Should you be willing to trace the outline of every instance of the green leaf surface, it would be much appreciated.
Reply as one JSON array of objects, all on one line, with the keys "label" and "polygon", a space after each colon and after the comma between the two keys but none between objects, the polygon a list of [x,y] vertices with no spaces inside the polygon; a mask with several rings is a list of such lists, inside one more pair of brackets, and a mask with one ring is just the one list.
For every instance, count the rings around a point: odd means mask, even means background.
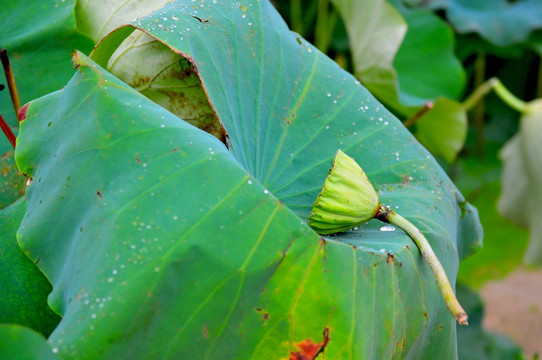
[{"label": "green leaf surface", "polygon": [[31,328],[47,337],[57,325],[60,319],[47,305],[47,297],[52,289],[51,285],[38,268],[23,252],[17,243],[16,232],[22,220],[26,210],[26,202],[22,199],[0,212],[0,270],[0,281],[2,288],[0,295],[0,323],[17,323]]},{"label": "green leaf surface", "polygon": [[398,73],[399,95],[399,101],[404,106],[419,106],[429,100],[434,100],[440,97],[457,100],[462,94],[465,84],[466,77],[461,64],[454,54],[454,37],[452,28],[432,12],[409,10],[403,9],[403,15],[407,21],[409,28],[394,60],[394,67]]},{"label": "green leaf surface", "polygon": [[[20,97],[23,104],[38,97],[61,88],[73,75],[73,67],[70,61],[72,52],[76,49],[89,53],[93,46],[92,42],[75,29],[74,12],[75,0],[53,0],[33,1],[1,0],[0,5],[0,23],[2,27],[0,34],[0,45],[8,51]],[[17,118],[7,88],[0,93],[0,112],[10,125],[17,127]],[[0,71],[0,83],[6,84],[4,73]]]},{"label": "green leaf surface", "polygon": [[505,0],[494,0],[490,1],[482,0],[449,0],[444,3],[448,18],[456,30],[461,33],[466,33],[475,32],[481,35],[485,39],[498,46],[507,46],[525,42],[533,31],[542,28],[542,3],[538,0],[521,0],[512,2]]},{"label": "green leaf surface", "polygon": [[59,359],[54,354],[54,349],[51,349],[48,345],[45,338],[40,334],[29,328],[16,324],[0,324],[0,358],[4,360],[55,360]]},{"label": "green leaf surface", "polygon": [[542,188],[539,184],[542,180],[542,161],[540,155],[542,151],[542,144],[539,139],[542,134],[542,102],[537,100],[528,104],[527,110],[521,118],[519,132],[505,144],[501,153],[503,163],[502,178],[502,191],[498,206],[501,214],[519,226],[528,228],[530,232],[529,244],[524,256],[524,263],[532,265],[542,265],[542,223],[538,218],[539,205],[542,201]]},{"label": "green leaf surface", "polygon": [[447,162],[453,162],[464,145],[467,134],[467,127],[468,123],[466,110],[460,103],[446,98],[440,97],[435,102],[432,109],[422,116],[416,124],[416,133],[417,137],[426,147],[430,151],[435,154],[441,154]]},{"label": "green leaf surface", "polygon": [[[455,325],[442,300],[432,274],[409,237],[374,220],[340,236],[321,238],[304,224],[339,147],[360,162],[380,194],[380,198],[420,227],[429,239],[453,282],[458,266],[457,240],[467,245],[479,238],[479,225],[468,205],[434,160],[383,106],[347,73],[305,41],[290,32],[269,2],[249,1],[242,5],[222,2],[194,8],[192,1],[177,1],[137,24],[194,64],[209,99],[229,137],[229,149],[211,135],[194,128],[130,88],[81,55],[77,55],[78,73],[63,90],[33,102],[21,127],[21,143],[15,155],[20,169],[35,178],[27,191],[28,211],[19,231],[21,242],[32,257],[40,256],[40,266],[54,284],[50,304],[64,316],[50,339],[62,358],[162,358],[216,358],[263,359],[288,358],[304,340],[320,344],[329,332],[326,359],[456,356]],[[92,56],[103,67],[131,30],[124,27],[105,39]]]}]

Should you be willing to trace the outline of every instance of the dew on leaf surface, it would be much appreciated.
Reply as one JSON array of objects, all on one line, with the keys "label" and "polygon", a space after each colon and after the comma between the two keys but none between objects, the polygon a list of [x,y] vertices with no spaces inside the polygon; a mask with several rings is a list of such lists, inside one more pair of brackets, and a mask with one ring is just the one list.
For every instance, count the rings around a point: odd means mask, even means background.
[{"label": "dew on leaf surface", "polygon": [[386,232],[395,231],[395,227],[391,225],[385,225],[379,228],[381,229],[378,230]]}]

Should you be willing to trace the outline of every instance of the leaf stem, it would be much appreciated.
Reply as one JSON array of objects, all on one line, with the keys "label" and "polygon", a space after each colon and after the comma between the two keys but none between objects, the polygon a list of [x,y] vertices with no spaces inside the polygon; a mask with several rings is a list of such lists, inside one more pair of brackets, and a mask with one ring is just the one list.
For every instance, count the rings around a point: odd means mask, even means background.
[{"label": "leaf stem", "polygon": [[492,90],[494,90],[501,100],[511,107],[519,112],[524,113],[528,107],[526,103],[518,98],[509,91],[501,82],[498,78],[491,78],[478,87],[463,103],[466,110],[469,110],[479,101]]},{"label": "leaf stem", "polygon": [[10,142],[14,149],[15,149],[16,143],[16,138],[11,129],[7,123],[1,115],[0,116],[0,127]]},{"label": "leaf stem", "polygon": [[[475,136],[476,152],[479,158],[483,158],[485,154],[485,138],[484,134],[485,130],[485,105],[483,101],[478,101],[474,107],[473,116],[473,120],[475,132]],[[483,84],[485,79],[486,65],[486,58],[485,53],[479,52],[475,62],[475,72],[474,76],[475,86],[477,88]]]},{"label": "leaf stem", "polygon": [[7,50],[0,47],[0,58],[7,81],[10,94],[15,112],[16,118],[18,118],[18,112],[21,107],[21,103],[18,91],[15,82],[15,78],[11,66],[7,52]]},{"label": "leaf stem", "polygon": [[409,118],[404,121],[403,124],[406,128],[410,128],[412,126],[422,117],[429,111],[433,108],[434,104],[432,101],[427,101],[424,105],[424,106],[419,109],[416,113]]},{"label": "leaf stem", "polygon": [[439,289],[448,309],[460,325],[468,325],[468,315],[458,301],[451,286],[445,271],[426,238],[419,229],[406,219],[392,210],[380,204],[376,217],[380,220],[397,226],[402,229],[413,239],[433,273],[437,282]]}]

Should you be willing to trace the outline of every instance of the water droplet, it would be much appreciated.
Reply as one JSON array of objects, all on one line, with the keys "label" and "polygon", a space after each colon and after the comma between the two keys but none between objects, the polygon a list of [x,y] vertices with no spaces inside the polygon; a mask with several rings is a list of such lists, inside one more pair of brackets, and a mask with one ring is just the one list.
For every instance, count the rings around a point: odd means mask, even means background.
[{"label": "water droplet", "polygon": [[380,231],[385,231],[387,232],[391,231],[395,231],[395,227],[391,225],[385,225],[380,228]]}]

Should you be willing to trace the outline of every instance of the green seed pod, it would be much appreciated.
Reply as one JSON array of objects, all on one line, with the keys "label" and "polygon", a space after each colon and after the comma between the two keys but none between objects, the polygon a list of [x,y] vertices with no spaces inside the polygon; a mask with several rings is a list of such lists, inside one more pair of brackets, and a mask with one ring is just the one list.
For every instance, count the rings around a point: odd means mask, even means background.
[{"label": "green seed pod", "polygon": [[377,194],[366,175],[359,165],[339,149],[336,154],[329,174],[325,181],[324,185],[313,206],[308,223],[316,232],[323,235],[346,231],[371,219],[375,216],[379,208],[379,199]]}]

